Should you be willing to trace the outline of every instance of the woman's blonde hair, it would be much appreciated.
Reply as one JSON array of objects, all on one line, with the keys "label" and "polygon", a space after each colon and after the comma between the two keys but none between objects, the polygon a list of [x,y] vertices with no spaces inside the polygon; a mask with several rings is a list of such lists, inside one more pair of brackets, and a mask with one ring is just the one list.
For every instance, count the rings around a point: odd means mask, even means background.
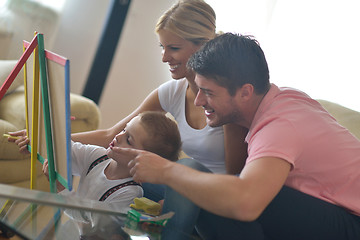
[{"label": "woman's blonde hair", "polygon": [[163,29],[171,32],[186,40],[190,41],[197,45],[201,45],[210,40],[214,38],[216,34],[216,16],[214,11],[211,6],[202,0],[181,0],[175,4],[162,15],[159,19],[156,26],[155,31],[157,33]]}]

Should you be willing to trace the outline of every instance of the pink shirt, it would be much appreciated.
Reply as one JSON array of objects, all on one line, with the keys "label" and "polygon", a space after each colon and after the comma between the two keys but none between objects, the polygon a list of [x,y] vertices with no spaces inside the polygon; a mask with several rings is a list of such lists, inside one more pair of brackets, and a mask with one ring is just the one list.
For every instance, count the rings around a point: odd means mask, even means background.
[{"label": "pink shirt", "polygon": [[290,88],[279,88],[273,84],[271,88],[262,101],[256,113],[246,139],[248,143],[248,156],[247,163],[259,158],[268,156],[281,158],[290,163],[292,167],[285,185],[326,201],[345,208],[354,214],[360,215],[360,141],[341,125],[317,102],[304,93]]}]

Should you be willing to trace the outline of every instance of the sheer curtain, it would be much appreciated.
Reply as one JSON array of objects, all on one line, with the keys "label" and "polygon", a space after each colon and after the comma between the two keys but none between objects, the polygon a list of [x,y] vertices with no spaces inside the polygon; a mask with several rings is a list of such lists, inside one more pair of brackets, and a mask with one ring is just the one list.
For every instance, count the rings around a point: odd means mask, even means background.
[{"label": "sheer curtain", "polygon": [[314,98],[330,100],[360,112],[360,26],[360,0],[304,0],[300,1],[286,0],[225,0],[221,1],[207,0],[209,4],[213,6],[217,14],[217,30],[228,31],[254,35],[259,41],[265,53],[269,64],[271,81],[279,86],[288,86],[297,88],[304,91]]},{"label": "sheer curtain", "polygon": [[35,31],[40,32],[44,34],[46,47],[51,47],[54,39],[63,4],[65,0],[54,1],[34,0],[0,0],[0,44],[5,47],[0,49],[0,59],[18,59],[22,53],[22,41],[26,40],[30,41],[33,37]]},{"label": "sheer curtain", "polygon": [[[6,4],[11,5],[25,6],[30,5],[39,4],[47,6],[52,8],[56,11],[61,11],[66,0],[0,0],[0,8],[5,6]],[[27,10],[31,10],[31,7],[30,9]]]}]

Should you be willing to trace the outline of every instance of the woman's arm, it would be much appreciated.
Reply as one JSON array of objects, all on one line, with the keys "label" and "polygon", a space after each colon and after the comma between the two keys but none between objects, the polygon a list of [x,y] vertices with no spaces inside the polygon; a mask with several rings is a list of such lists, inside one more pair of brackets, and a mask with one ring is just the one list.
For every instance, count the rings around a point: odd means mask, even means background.
[{"label": "woman's arm", "polygon": [[[86,144],[91,144],[106,147],[108,147],[108,145],[113,139],[115,135],[122,131],[128,122],[134,117],[140,113],[146,111],[164,111],[161,107],[158,95],[158,90],[156,89],[149,94],[136,110],[126,117],[118,122],[113,127],[106,129],[102,129],[91,131],[79,133],[72,134],[72,140],[78,142]],[[107,116],[110,117],[112,116]]]},{"label": "woman's arm", "polygon": [[227,124],[223,126],[224,132],[224,140],[225,156],[225,160],[226,170],[228,174],[239,174],[242,170],[245,165],[246,160],[248,155],[247,152],[247,145],[245,142],[245,138],[249,130],[239,125],[233,124]]}]

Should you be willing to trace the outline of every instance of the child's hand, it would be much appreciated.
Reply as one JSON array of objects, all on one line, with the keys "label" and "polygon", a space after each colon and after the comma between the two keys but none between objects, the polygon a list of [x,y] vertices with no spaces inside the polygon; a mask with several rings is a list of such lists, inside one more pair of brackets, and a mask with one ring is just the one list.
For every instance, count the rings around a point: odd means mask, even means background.
[{"label": "child's hand", "polygon": [[43,164],[42,169],[42,170],[48,181],[49,181],[49,176],[48,165],[48,161],[46,158]]},{"label": "child's hand", "polygon": [[[48,161],[49,160],[45,159],[42,167],[42,170],[48,181],[49,181],[49,176]],[[57,191],[59,192],[65,189],[65,187],[61,185],[61,183],[57,181],[56,182]]]},{"label": "child's hand", "polygon": [[[27,148],[27,146],[30,142],[30,141],[26,135],[26,130],[19,130],[21,131],[13,132],[9,132],[10,137],[8,137],[8,142],[13,142],[18,145],[19,149],[19,152],[23,154],[28,154],[30,153]],[[15,137],[17,138],[12,138]]]}]

